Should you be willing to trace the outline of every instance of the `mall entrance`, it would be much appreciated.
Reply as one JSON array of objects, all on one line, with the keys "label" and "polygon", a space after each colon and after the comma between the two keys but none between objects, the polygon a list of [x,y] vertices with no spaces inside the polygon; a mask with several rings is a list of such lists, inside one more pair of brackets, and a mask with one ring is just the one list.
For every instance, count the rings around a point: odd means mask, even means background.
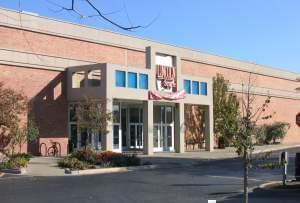
[{"label": "mall entrance", "polygon": [[117,152],[126,151],[138,151],[143,149],[143,113],[142,104],[137,103],[125,102],[114,102],[113,105],[113,143],[113,147],[114,151],[119,151]]},{"label": "mall entrance", "polygon": [[154,128],[153,133],[153,143],[154,147],[153,151],[155,152],[168,151],[174,151],[174,108],[173,106],[163,105],[155,105],[154,107],[153,124]]},{"label": "mall entrance", "polygon": [[[113,102],[113,150],[117,152],[128,151],[142,151],[144,143],[143,108],[142,103],[132,102],[120,102]],[[174,151],[174,106],[158,104],[153,106],[153,152]]]}]

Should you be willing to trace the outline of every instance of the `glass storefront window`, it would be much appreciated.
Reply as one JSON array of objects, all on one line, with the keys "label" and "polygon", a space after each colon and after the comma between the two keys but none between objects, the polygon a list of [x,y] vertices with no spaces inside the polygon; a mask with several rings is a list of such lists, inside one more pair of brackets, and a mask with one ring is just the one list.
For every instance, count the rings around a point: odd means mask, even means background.
[{"label": "glass storefront window", "polygon": [[202,82],[200,83],[201,89],[201,95],[207,95],[207,83],[206,82]]},{"label": "glass storefront window", "polygon": [[139,108],[130,108],[130,122],[133,123],[139,123],[140,122],[139,115],[140,117],[139,112]]},{"label": "glass storefront window", "polygon": [[127,72],[123,71],[116,70],[115,73],[115,85],[118,87],[125,87],[126,85],[126,73]]},{"label": "glass storefront window", "polygon": [[137,73],[129,72],[127,74],[128,80],[128,84],[126,85],[130,88],[137,88]]},{"label": "glass storefront window", "polygon": [[77,148],[77,125],[75,124],[71,124],[70,127],[70,136],[69,151],[72,152]]},{"label": "glass storefront window", "polygon": [[153,122],[156,123],[161,123],[161,106],[154,106]]},{"label": "glass storefront window", "polygon": [[158,126],[154,126],[153,139],[153,145],[156,149],[158,146],[158,136],[159,132],[158,129],[159,127]]},{"label": "glass storefront window", "polygon": [[165,107],[166,109],[166,123],[170,124],[171,123],[173,122],[172,109],[172,107]]},{"label": "glass storefront window", "polygon": [[89,142],[88,138],[87,129],[85,128],[81,128],[80,131],[81,140],[81,144],[79,145],[83,146],[87,146]]},{"label": "glass storefront window", "polygon": [[186,93],[190,94],[191,92],[191,81],[189,80],[184,80],[184,89],[186,92]]},{"label": "glass storefront window", "polygon": [[199,82],[197,81],[192,81],[192,94],[200,95],[199,94]]},{"label": "glass storefront window", "polygon": [[113,128],[113,148],[115,149],[119,149],[120,145],[119,147],[119,140],[120,142],[119,135],[119,130],[120,126],[118,125],[114,125]]},{"label": "glass storefront window", "polygon": [[139,74],[139,88],[142,89],[148,89],[148,75],[146,74]]},{"label": "glass storefront window", "polygon": [[113,104],[113,122],[116,123],[120,123],[120,105],[118,104]]},{"label": "glass storefront window", "polygon": [[76,111],[77,105],[75,104],[70,104],[69,107],[69,121],[72,122],[76,122],[77,121],[76,116]]}]

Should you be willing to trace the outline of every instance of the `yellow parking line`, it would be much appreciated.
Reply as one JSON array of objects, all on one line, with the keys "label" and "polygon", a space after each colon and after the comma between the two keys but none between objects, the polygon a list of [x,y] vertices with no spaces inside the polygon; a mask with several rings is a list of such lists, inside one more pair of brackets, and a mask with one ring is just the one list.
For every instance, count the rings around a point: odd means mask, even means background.
[{"label": "yellow parking line", "polygon": [[0,172],[0,177],[5,176],[3,175],[5,174]]}]

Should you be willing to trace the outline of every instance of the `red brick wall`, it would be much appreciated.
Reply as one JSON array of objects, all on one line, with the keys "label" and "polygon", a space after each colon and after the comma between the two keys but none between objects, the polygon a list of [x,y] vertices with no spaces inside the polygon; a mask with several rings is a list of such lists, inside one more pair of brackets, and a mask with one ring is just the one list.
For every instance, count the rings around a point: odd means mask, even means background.
[{"label": "red brick wall", "polygon": [[[40,137],[50,139],[48,140],[61,139],[63,140],[62,151],[65,155],[67,151],[67,121],[68,117],[67,112],[67,105],[65,89],[66,82],[64,73],[56,71],[51,71],[45,70],[11,66],[4,65],[0,65],[1,72],[0,77],[0,81],[4,83],[6,86],[22,92],[29,98],[32,103],[32,108],[30,112],[34,117],[37,124],[40,130]],[[37,153],[39,148],[36,143],[30,145],[30,151]],[[24,150],[27,148],[24,145]]]},{"label": "red brick wall", "polygon": [[[247,84],[248,76],[249,78],[249,73],[248,73],[241,71],[223,68],[205,64],[192,62],[183,60],[181,62],[182,69],[182,73],[185,74],[199,76],[213,77],[218,73],[222,74],[225,78],[226,79],[233,83],[242,83]],[[283,79],[266,76],[254,74],[253,73],[252,78],[255,83],[255,86],[264,87],[282,90],[293,91],[295,90],[295,88],[299,87],[299,83]]]},{"label": "red brick wall", "polygon": [[[283,141],[283,143],[300,143],[300,128],[295,123],[296,116],[299,111],[300,113],[300,101],[291,99],[279,98],[272,98],[270,106],[268,110],[270,112],[276,112],[275,117],[267,121],[268,122],[283,121],[291,124],[291,127],[287,135]],[[182,73],[185,74],[199,76],[214,77],[218,73],[222,74],[228,80],[233,83],[242,83],[247,84],[247,80],[249,76],[249,73],[217,67],[205,64],[198,63],[187,61],[182,60]],[[255,86],[265,87],[273,89],[278,89],[290,91],[294,91],[296,87],[300,86],[299,82],[290,81],[282,79],[254,74],[252,77]],[[265,96],[256,96],[256,105],[259,106],[264,102]]]},{"label": "red brick wall", "polygon": [[126,60],[128,66],[145,67],[145,53],[137,51],[128,50],[126,54],[126,49],[83,41],[61,37],[38,33],[26,31],[10,28],[0,26],[0,39],[6,39],[4,40],[0,40],[0,47],[3,48],[14,49],[27,52],[30,52],[48,55],[68,58],[98,62],[112,63],[122,65],[126,65]]},{"label": "red brick wall", "polygon": [[[0,65],[1,72],[0,81],[4,81],[7,86],[24,91],[25,94],[32,99],[34,106],[32,113],[36,116],[41,128],[41,137],[51,139],[62,138],[67,139],[67,103],[65,97],[65,78],[64,74],[59,72]],[[0,47],[5,48],[54,56],[91,61],[104,62],[139,67],[145,67],[145,52],[131,50],[105,45],[61,37],[4,27],[0,27],[0,39],[5,39],[0,41]],[[292,124],[291,128],[284,142],[287,143],[300,143],[299,127],[295,126],[295,116],[300,110],[300,102],[295,100],[287,99],[273,98],[272,109],[277,112],[274,120],[285,121]],[[212,77],[219,73],[223,74],[225,78],[234,83],[239,83],[247,81],[248,74],[242,71],[238,71],[182,60],[181,63],[183,74]],[[258,75],[255,75],[255,85],[265,87],[293,91],[299,84],[287,80]],[[64,146],[65,153],[68,146]],[[259,100],[265,97],[258,97]],[[66,140],[61,142],[67,143]],[[58,93],[62,89],[61,94]],[[39,149],[35,148],[36,152]]]}]

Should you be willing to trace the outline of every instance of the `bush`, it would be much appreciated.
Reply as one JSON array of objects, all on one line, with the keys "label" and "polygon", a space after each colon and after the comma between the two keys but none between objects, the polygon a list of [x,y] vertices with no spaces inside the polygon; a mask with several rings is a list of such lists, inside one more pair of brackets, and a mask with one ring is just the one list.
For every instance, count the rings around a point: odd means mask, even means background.
[{"label": "bush", "polygon": [[87,162],[92,164],[96,163],[95,162],[96,151],[89,147],[85,147],[87,148],[82,148],[76,151],[71,154],[71,157],[74,157],[81,161]]},{"label": "bush", "polygon": [[282,140],[280,139],[284,138],[287,133],[288,129],[290,128],[290,124],[282,122],[275,122],[274,124],[268,125],[266,127],[266,143],[270,143],[272,140],[274,144],[278,140]]},{"label": "bush", "polygon": [[284,138],[290,126],[288,123],[280,122],[276,122],[272,124],[265,124],[261,126],[256,129],[256,135],[255,133],[256,140],[258,144],[270,144],[272,140],[274,144],[277,141]]},{"label": "bush", "polygon": [[10,161],[9,160],[9,157],[4,154],[0,152],[0,164],[6,162]]},{"label": "bush", "polygon": [[59,162],[59,166],[65,168],[78,169],[82,170],[83,169],[89,168],[93,165],[97,165],[103,167],[115,167],[130,166],[134,166],[141,165],[141,160],[135,155],[128,156],[121,153],[111,152],[113,151],[108,151],[98,152],[90,148],[82,148],[72,153],[70,156]]},{"label": "bush", "polygon": [[20,158],[24,158],[25,159],[29,162],[32,157],[33,157],[32,154],[28,153],[19,153],[11,155],[11,157],[12,159],[20,157]]},{"label": "bush", "polygon": [[64,168],[68,168],[72,169],[83,170],[89,168],[89,164],[74,157],[67,157],[62,160],[58,162],[58,166]]},{"label": "bush", "polygon": [[0,167],[1,168],[8,169],[23,168],[27,167],[28,163],[28,160],[26,158],[22,157],[13,157],[15,158],[11,158],[8,162],[4,163],[3,162],[1,166]]}]

